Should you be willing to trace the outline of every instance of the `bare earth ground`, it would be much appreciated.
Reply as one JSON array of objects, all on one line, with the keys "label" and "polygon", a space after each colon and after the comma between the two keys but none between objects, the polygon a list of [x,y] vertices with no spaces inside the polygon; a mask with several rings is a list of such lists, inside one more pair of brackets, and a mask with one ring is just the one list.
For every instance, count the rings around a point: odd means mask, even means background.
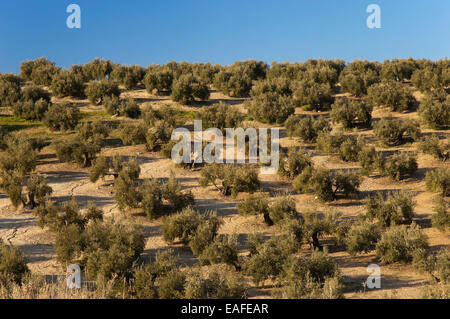
[{"label": "bare earth ground", "polygon": [[[119,211],[114,199],[112,183],[111,179],[101,180],[94,184],[89,181],[88,169],[84,169],[77,166],[59,162],[50,146],[42,151],[37,169],[48,179],[49,184],[53,189],[53,199],[59,201],[68,201],[74,196],[82,209],[91,201],[104,210],[105,215],[127,223],[135,222],[144,226],[147,240],[143,258],[154,256],[157,250],[173,248],[183,264],[190,265],[194,263],[195,259],[190,250],[179,245],[167,245],[162,239],[160,228],[161,220],[150,221],[139,211],[123,213]],[[445,165],[430,156],[418,154],[419,169],[413,177],[399,182],[394,182],[386,177],[374,176],[364,178],[359,199],[341,200],[327,204],[318,202],[313,195],[297,195],[289,183],[276,175],[260,175],[262,190],[272,197],[284,192],[292,193],[297,201],[297,209],[301,212],[316,207],[318,212],[333,209],[339,211],[343,218],[356,219],[358,215],[364,211],[363,199],[375,191],[406,190],[413,192],[416,203],[415,212],[415,221],[420,224],[429,238],[429,243],[432,249],[450,246],[450,236],[431,228],[431,219],[434,194],[425,191],[424,175],[427,169]],[[172,170],[184,188],[192,190],[198,208],[214,210],[225,219],[220,233],[237,234],[242,245],[242,254],[246,253],[244,243],[249,233],[260,232],[268,236],[278,231],[276,227],[267,227],[260,218],[238,216],[236,208],[236,202],[247,194],[240,194],[236,199],[223,197],[213,188],[202,189],[198,184],[199,170],[188,170],[177,168],[171,160],[163,158],[156,153],[148,153],[143,146],[123,146],[113,136],[102,151],[104,155],[118,154],[130,157],[136,157],[141,166],[141,178],[168,178]],[[378,262],[374,252],[351,257],[346,251],[333,251],[330,247],[330,255],[338,262],[346,285],[345,298],[382,298],[386,297],[415,298],[420,297],[420,288],[427,283],[428,278],[415,272],[410,265],[393,264],[381,266],[382,282],[382,289],[363,292],[362,282],[370,275],[366,272],[367,265]],[[7,197],[0,192],[0,238],[21,248],[29,259],[29,266],[32,272],[47,275],[65,273],[56,259],[53,237],[50,232],[37,226],[36,218],[28,211],[15,211]],[[195,111],[196,107],[181,106],[163,97],[150,96],[144,89],[130,92],[124,92],[121,97],[132,96],[142,105],[149,104],[157,108],[165,103],[183,111]],[[345,163],[336,158],[313,151],[313,161],[330,169],[358,168],[357,163]],[[90,118],[102,116],[108,117],[101,106],[92,106],[85,100],[74,100]],[[208,104],[225,101],[245,113],[244,100],[229,98],[214,91]],[[250,298],[270,298],[270,288],[261,288],[251,287]],[[283,147],[302,144],[298,141],[288,138],[286,132],[282,129],[280,142]],[[58,136],[42,127],[26,129],[30,134]],[[377,109],[372,113],[375,121],[389,112]],[[417,112],[404,114],[392,113],[393,116],[417,118]],[[372,137],[372,130],[359,131],[368,138]],[[414,149],[415,145],[407,144],[401,149]],[[449,131],[435,131],[441,135],[449,135]],[[428,134],[434,131],[425,129],[423,133]],[[251,123],[260,126],[271,127],[260,123]],[[309,249],[305,244],[303,248],[305,252]],[[298,109],[296,113],[306,113]]]}]

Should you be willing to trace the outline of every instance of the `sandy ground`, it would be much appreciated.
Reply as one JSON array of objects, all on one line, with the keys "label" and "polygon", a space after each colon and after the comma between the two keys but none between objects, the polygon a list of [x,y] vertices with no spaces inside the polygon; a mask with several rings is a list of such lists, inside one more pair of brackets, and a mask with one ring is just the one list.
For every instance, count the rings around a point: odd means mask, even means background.
[{"label": "sandy ground", "polygon": [[[59,162],[51,148],[47,147],[41,153],[37,170],[46,176],[53,191],[52,199],[59,201],[68,201],[74,196],[82,209],[91,201],[104,210],[105,214],[123,222],[138,223],[144,227],[147,240],[143,257],[150,258],[159,250],[173,248],[183,264],[190,265],[196,262],[190,250],[179,245],[168,245],[162,240],[160,228],[161,220],[150,221],[139,211],[123,213],[119,211],[114,199],[111,179],[101,180],[94,184],[89,181],[88,170],[72,165]],[[312,195],[297,195],[289,183],[276,175],[261,175],[262,191],[273,197],[283,192],[291,192],[297,201],[297,208],[300,212],[310,209],[325,211],[332,209],[339,211],[343,217],[354,221],[360,213],[364,212],[363,199],[375,191],[406,190],[413,192],[416,203],[415,212],[415,219],[424,229],[429,238],[429,243],[432,249],[450,246],[450,233],[443,234],[430,227],[434,194],[425,191],[424,175],[427,169],[442,166],[441,162],[430,156],[419,154],[419,169],[413,177],[396,183],[385,177],[373,176],[364,178],[359,198],[346,200],[342,199],[328,204],[319,203]],[[249,233],[260,232],[269,236],[278,231],[276,227],[266,227],[261,218],[238,216],[236,208],[237,201],[247,195],[241,193],[236,199],[223,197],[213,188],[201,188],[198,183],[199,170],[188,170],[177,168],[171,160],[163,158],[156,153],[146,152],[144,145],[138,146],[108,146],[102,150],[102,154],[109,156],[116,154],[136,157],[141,167],[141,178],[168,178],[172,170],[185,189],[190,189],[194,194],[198,208],[204,210],[214,210],[225,220],[220,233],[238,234],[239,242],[243,244]],[[427,276],[415,273],[411,266],[398,264],[381,266],[382,288],[364,292],[362,283],[368,276],[366,269],[369,264],[378,263],[374,252],[351,257],[346,251],[334,251],[330,248],[330,254],[339,264],[346,285],[345,298],[381,298],[389,296],[404,298],[415,298],[420,296],[420,289],[427,281]],[[28,265],[33,272],[47,275],[52,274],[62,274],[64,271],[56,260],[53,237],[50,232],[37,226],[36,219],[29,211],[14,210],[6,196],[0,192],[0,238],[19,247],[24,251],[29,260]],[[183,110],[190,111],[197,108],[177,105],[164,97],[151,96],[144,90],[123,93],[122,97],[131,96],[142,104],[150,104],[155,107],[167,104]],[[357,163],[345,163],[336,158],[313,151],[313,159],[316,164],[321,164],[330,169],[357,168]],[[232,99],[214,91],[208,104],[224,101],[245,112],[242,99]],[[262,289],[253,287],[250,291],[250,298],[263,298],[270,297],[270,289]],[[297,141],[287,137],[285,130],[281,130],[281,147],[301,144]],[[87,101],[77,101],[85,112],[101,111],[102,107],[88,105]],[[373,114],[375,121],[389,113],[385,110],[376,109]],[[417,118],[417,112],[404,114],[392,113],[393,116]],[[371,130],[359,132],[370,139],[373,135]],[[406,144],[401,149],[414,149],[416,145]],[[439,131],[439,135],[450,135],[449,131]],[[434,131],[424,129],[424,133],[429,134]],[[246,253],[244,245],[242,245],[242,254]],[[269,125],[256,124],[261,126],[270,127]],[[308,250],[307,245],[303,249]]]}]

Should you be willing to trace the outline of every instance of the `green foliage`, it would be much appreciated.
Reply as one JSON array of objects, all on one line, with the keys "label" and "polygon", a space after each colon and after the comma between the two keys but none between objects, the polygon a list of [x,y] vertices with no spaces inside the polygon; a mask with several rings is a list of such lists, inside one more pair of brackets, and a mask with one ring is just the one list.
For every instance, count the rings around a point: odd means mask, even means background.
[{"label": "green foliage", "polygon": [[380,191],[374,196],[370,196],[365,202],[366,211],[364,218],[371,220],[376,219],[381,226],[388,227],[392,225],[396,225],[406,223],[411,223],[414,216],[414,208],[415,204],[411,194],[402,191],[398,192],[389,193],[386,198]]},{"label": "green foliage", "polygon": [[183,75],[173,81],[171,97],[172,101],[178,102],[182,104],[191,104],[197,99],[201,100],[205,100],[209,99],[210,93],[207,85],[201,80],[192,75]]},{"label": "green foliage", "polygon": [[9,280],[18,284],[21,284],[24,279],[30,272],[28,267],[26,258],[20,249],[14,246],[6,245],[0,238],[0,284],[5,286]]},{"label": "green foliage", "polygon": [[0,74],[0,107],[8,107],[13,105],[17,101],[21,98],[22,94],[21,89],[21,82],[22,82],[21,78],[12,74]]},{"label": "green foliage", "polygon": [[416,155],[405,152],[399,152],[386,159],[382,160],[380,165],[380,169],[382,173],[397,181],[401,179],[406,176],[412,176],[416,172],[418,167]]},{"label": "green foliage", "polygon": [[364,223],[355,224],[351,226],[345,237],[344,241],[348,252],[353,255],[360,253],[367,253],[375,247],[376,242],[380,239],[381,235],[378,227],[374,224],[363,222]]},{"label": "green foliage", "polygon": [[348,64],[347,64],[340,74],[339,81],[341,85],[342,91],[347,92],[359,97],[367,94],[367,89],[372,85],[379,82],[379,75],[380,67],[379,63],[364,61],[356,60]]},{"label": "green foliage", "polygon": [[37,158],[37,152],[40,147],[34,143],[35,142],[26,135],[22,133],[9,134],[4,138],[5,150],[4,152],[0,153],[0,167],[2,172],[7,172],[11,173],[14,172],[18,173],[20,177],[24,177],[35,169]]},{"label": "green foliage", "polygon": [[68,130],[73,130],[77,126],[81,116],[79,109],[76,105],[68,102],[61,102],[63,103],[54,104],[50,106],[45,114],[44,119],[44,123],[49,129],[53,131]]},{"label": "green foliage", "polygon": [[[299,257],[292,256],[285,261],[281,274],[280,281],[282,286],[281,291],[282,296],[289,299],[310,298],[314,299],[319,298],[341,298],[341,288],[339,282],[339,270],[337,265],[325,252],[313,251],[309,258]],[[332,281],[336,281],[336,285],[333,285],[333,289],[329,289]]]},{"label": "green foliage", "polygon": [[41,88],[33,85],[34,86],[28,86],[24,88],[20,99],[12,105],[14,115],[28,120],[41,120],[44,116],[45,113],[51,104],[50,99],[50,95],[45,91]]},{"label": "green foliage", "polygon": [[226,128],[236,128],[240,127],[244,118],[244,115],[240,113],[237,109],[224,103],[213,104],[213,105],[202,108],[197,114],[199,119],[202,120],[202,127],[204,130],[210,128],[217,128],[223,132]]},{"label": "green foliage", "polygon": [[396,59],[388,60],[384,61],[381,67],[381,71],[380,76],[382,80],[388,82],[392,81],[396,81],[400,82],[401,81],[410,80],[413,73],[417,67],[417,63],[411,58],[407,59]]},{"label": "green foliage", "polygon": [[327,169],[320,167],[316,169],[308,167],[299,175],[293,180],[292,185],[298,192],[303,193],[311,191],[315,193],[318,199],[322,201],[330,201],[335,200],[338,194],[341,194],[345,197],[358,194],[358,189],[361,182],[361,178],[358,174],[347,171],[339,172],[332,174]]},{"label": "green foliage", "polygon": [[[238,256],[239,246],[238,248],[237,236],[222,235],[224,236],[216,236],[212,243],[208,244],[201,252],[198,257],[201,264],[206,265],[225,263],[234,266],[236,270],[240,270],[241,266],[239,265]],[[193,241],[199,236],[196,234]],[[199,230],[197,230],[198,235]]]},{"label": "green foliage", "polygon": [[450,79],[448,71],[448,60],[441,61],[435,62],[428,61],[413,73],[411,79],[415,87],[424,93],[429,91],[433,89],[438,89],[446,86],[450,83]]},{"label": "green foliage", "polygon": [[158,291],[160,299],[180,299],[184,297],[184,292],[186,281],[186,275],[182,272],[178,270],[172,270],[166,275],[158,278],[159,287]]},{"label": "green foliage", "polygon": [[434,212],[436,213],[432,215],[432,226],[443,232],[445,232],[449,227],[450,229],[450,215],[448,210],[449,204],[441,197],[437,197],[434,207]]},{"label": "green foliage", "polygon": [[243,276],[228,268],[214,269],[208,273],[206,279],[199,270],[192,270],[186,275],[185,298],[190,299],[239,299],[246,298],[247,294],[247,286],[243,277]]},{"label": "green foliage", "polygon": [[119,136],[122,141],[123,145],[133,145],[144,144],[146,140],[145,139],[146,134],[147,130],[144,124],[139,122],[122,122],[118,128],[119,132]]},{"label": "green foliage", "polygon": [[147,149],[150,151],[160,150],[162,146],[168,143],[171,139],[171,135],[174,128],[171,123],[163,120],[155,122],[154,126],[149,128],[145,136]]},{"label": "green foliage", "polygon": [[334,101],[333,95],[333,91],[329,84],[323,84],[319,83],[309,80],[303,80],[298,82],[294,93],[295,102],[298,107],[303,107],[307,106],[308,109],[313,109],[319,111],[328,110]]},{"label": "green foliage", "polygon": [[323,248],[319,240],[322,237],[326,235],[333,235],[337,227],[337,222],[339,215],[333,211],[324,213],[319,213],[315,211],[307,211],[302,214],[304,220],[302,227],[302,235],[306,242],[312,244],[312,248],[322,250]]},{"label": "green foliage", "polygon": [[362,101],[355,100],[351,99],[346,99],[338,98],[335,102],[331,107],[332,109],[330,114],[331,120],[335,123],[341,123],[344,128],[365,127],[370,127],[371,123],[372,115],[371,117],[372,108]]},{"label": "green foliage", "polygon": [[346,135],[348,136],[345,136],[340,144],[338,153],[340,158],[344,161],[349,162],[354,162],[358,161],[358,156],[362,149],[365,144],[365,142],[362,136]]},{"label": "green foliage", "polygon": [[50,61],[43,57],[31,61],[27,61],[23,62],[20,67],[21,74],[21,78],[27,81],[32,81],[36,85],[44,85],[49,86],[51,85],[53,76],[61,70],[55,64],[55,63]]},{"label": "green foliage", "polygon": [[211,184],[217,188],[223,195],[227,196],[231,195],[236,196],[240,192],[249,192],[251,193],[255,191],[259,188],[259,184],[258,175],[255,169],[245,166],[240,166],[228,164],[222,164],[212,163],[201,170],[199,182],[201,187],[206,187]]},{"label": "green foliage", "polygon": [[81,98],[85,96],[84,90],[85,90],[84,80],[82,75],[71,71],[64,71],[59,72],[53,76],[52,80],[51,89],[54,96],[61,97],[70,96],[75,97],[79,97]]},{"label": "green foliage", "polygon": [[296,219],[299,217],[298,213],[296,209],[296,202],[294,198],[287,196],[283,196],[275,199],[275,200],[270,206],[268,210],[270,219],[275,225],[280,225],[286,221],[292,219]]},{"label": "green foliage", "polygon": [[252,89],[252,81],[255,80],[264,78],[266,73],[267,65],[263,62],[254,61],[250,61],[236,62],[235,64],[225,68],[216,74],[214,80],[214,87],[226,95],[234,97],[247,97]]},{"label": "green foliage", "polygon": [[141,66],[135,65],[126,66],[124,65],[114,65],[111,74],[111,78],[115,80],[122,85],[127,89],[130,90],[136,87],[143,79],[145,73]]},{"label": "green foliage", "polygon": [[435,129],[444,129],[450,125],[450,95],[446,94],[445,90],[435,90],[431,92],[426,93],[424,98],[420,104],[418,111],[419,115],[424,123],[428,126]]},{"label": "green foliage", "polygon": [[244,216],[253,215],[257,215],[262,214],[266,223],[270,226],[273,225],[273,221],[269,218],[269,203],[265,196],[260,193],[254,193],[256,194],[251,194],[237,204],[238,213]]},{"label": "green foliage", "polygon": [[289,148],[287,158],[281,158],[280,163],[279,169],[279,173],[281,176],[285,176],[291,179],[295,178],[298,175],[307,167],[313,165],[310,154],[297,149],[293,148]]},{"label": "green foliage", "polygon": [[392,111],[396,112],[400,112],[407,111],[412,109],[416,101],[414,97],[408,88],[404,86],[400,83],[392,81],[393,82],[389,82],[372,85],[368,90],[368,101],[371,105],[375,107],[386,106]]},{"label": "green foliage", "polygon": [[124,211],[128,208],[137,208],[142,198],[142,195],[137,188],[137,181],[139,177],[140,172],[140,168],[136,160],[134,159],[127,163],[127,165],[122,168],[117,177],[114,181],[115,198],[120,210]]},{"label": "green foliage", "polygon": [[427,250],[428,248],[427,238],[416,224],[413,224],[409,226],[405,225],[392,227],[386,231],[376,245],[376,254],[380,259],[382,263],[388,264],[396,262],[408,263],[412,261],[415,253],[419,250]]},{"label": "green foliage", "polygon": [[291,239],[291,237],[287,237],[283,235],[273,237],[268,241],[262,243],[256,247],[256,251],[246,261],[245,267],[246,273],[250,275],[254,283],[258,285],[268,279],[275,279],[281,272],[286,258],[297,250],[297,246]]},{"label": "green foliage", "polygon": [[111,61],[102,59],[95,58],[95,59],[88,63],[83,66],[81,71],[86,82],[87,81],[96,81],[105,79],[109,76],[113,69],[113,64]]},{"label": "green foliage", "polygon": [[113,95],[114,96],[106,96],[104,99],[103,104],[106,110],[110,115],[125,116],[131,118],[139,118],[141,114],[141,111],[139,106],[134,99],[130,97],[122,100],[118,97]]},{"label": "green foliage", "polygon": [[76,136],[54,142],[54,146],[58,159],[63,162],[75,163],[83,166],[84,167],[89,167],[96,156],[100,152],[101,148],[101,144],[94,142],[86,141],[82,139],[78,134]]},{"label": "green foliage", "polygon": [[146,87],[147,92],[151,94],[155,93],[158,95],[170,95],[172,90],[172,86],[174,78],[172,71],[162,69],[149,69],[147,70],[143,81]]},{"label": "green foliage", "polygon": [[285,126],[288,132],[289,136],[293,136],[300,137],[304,142],[311,143],[315,142],[320,132],[326,132],[331,130],[331,128],[328,120],[327,120],[322,116],[317,117],[309,116],[291,115],[285,122]]},{"label": "green foliage", "polygon": [[419,123],[413,120],[409,119],[404,121],[396,119],[392,117],[386,117],[381,119],[381,120],[374,124],[374,135],[384,144],[389,146],[402,144],[406,141],[407,137],[415,141],[420,137],[421,132]]},{"label": "green foliage", "polygon": [[432,136],[425,137],[421,140],[418,146],[419,150],[425,154],[433,155],[434,157],[443,161],[444,162],[450,158],[450,143],[448,139],[445,142],[441,143],[439,138],[435,135],[430,135]]},{"label": "green foliage", "polygon": [[89,82],[87,87],[85,93],[91,103],[95,105],[99,105],[102,104],[106,97],[110,97],[114,96],[119,97],[121,92],[116,82],[109,80],[104,80],[100,81],[95,81]]},{"label": "green foliage", "polygon": [[362,167],[361,173],[364,175],[370,175],[375,169],[380,167],[380,164],[382,161],[381,153],[378,153],[373,145],[368,146],[362,147],[358,154],[358,160],[360,164]]},{"label": "green foliage", "polygon": [[436,169],[427,172],[425,177],[426,187],[428,191],[439,192],[443,196],[450,196],[450,168],[446,167]]},{"label": "green foliage", "polygon": [[285,95],[281,95],[275,92],[269,92],[254,96],[251,100],[247,102],[246,106],[248,110],[248,114],[255,119],[260,121],[264,121],[270,123],[275,123],[282,124],[290,115],[294,114],[295,110],[295,104],[294,99],[290,96]]},{"label": "green foliage", "polygon": [[[209,212],[203,214],[188,207],[177,213],[163,218],[162,232],[164,240],[169,243],[174,242],[177,238],[185,245],[189,245],[194,254],[200,256],[210,245],[214,245],[222,250],[223,254],[218,251],[213,254],[211,247],[202,257],[203,262],[210,262],[215,261],[220,262],[223,260],[228,261],[231,263],[235,260],[233,256],[235,250],[228,240],[223,242],[215,241],[219,227],[224,222],[213,213]],[[230,256],[226,255],[229,252]]]}]

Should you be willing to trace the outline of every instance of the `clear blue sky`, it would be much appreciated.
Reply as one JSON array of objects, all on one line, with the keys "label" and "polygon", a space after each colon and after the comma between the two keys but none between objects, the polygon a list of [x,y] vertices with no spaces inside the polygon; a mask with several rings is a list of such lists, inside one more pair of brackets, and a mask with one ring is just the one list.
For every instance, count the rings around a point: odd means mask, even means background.
[{"label": "clear blue sky", "polygon": [[[235,61],[253,58],[270,63],[274,61],[302,61],[309,58],[341,58],[347,60],[360,59],[379,60],[408,57],[438,59],[450,55],[450,1],[446,0],[224,0],[71,0],[14,0],[1,2],[0,8],[0,72],[18,72],[21,61],[44,56],[63,67],[86,62],[96,57],[102,57],[119,63],[147,65],[153,63],[165,63],[169,60],[229,64]],[[71,2],[80,5],[82,12],[82,28],[78,30],[66,28],[66,8]],[[366,25],[366,7],[372,3],[379,4],[381,8],[382,29],[368,29]]]}]

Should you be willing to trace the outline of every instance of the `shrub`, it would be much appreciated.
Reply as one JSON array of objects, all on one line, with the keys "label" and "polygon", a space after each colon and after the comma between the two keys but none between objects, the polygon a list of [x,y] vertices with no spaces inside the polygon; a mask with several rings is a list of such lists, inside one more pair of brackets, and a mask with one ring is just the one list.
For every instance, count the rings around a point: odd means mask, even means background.
[{"label": "shrub", "polygon": [[367,94],[367,89],[372,85],[379,82],[379,71],[380,67],[378,63],[374,63],[366,61],[355,60],[347,65],[341,72],[339,77],[339,81],[341,85],[342,91],[351,93],[356,96],[361,96]]},{"label": "shrub", "polygon": [[426,154],[432,155],[437,158],[445,162],[447,160],[450,158],[450,142],[448,141],[441,143],[439,139],[436,135],[433,135],[428,137],[424,137],[421,141],[418,146],[419,150]]},{"label": "shrub", "polygon": [[183,104],[189,104],[194,103],[195,99],[206,100],[209,98],[210,93],[208,88],[206,84],[201,80],[192,75],[183,75],[174,80],[172,87],[171,99],[176,102]]},{"label": "shrub", "polygon": [[237,236],[222,235],[224,236],[216,236],[212,243],[208,245],[203,249],[198,257],[201,264],[206,265],[216,264],[223,263],[234,266],[236,270],[241,270],[241,266],[239,265],[238,254],[239,249],[237,240]]},{"label": "shrub", "polygon": [[223,70],[216,74],[214,81],[214,87],[221,91],[223,93],[229,96],[234,97],[246,97],[249,95],[252,85],[252,79],[247,75],[240,72],[235,72],[227,70]]},{"label": "shrub", "polygon": [[23,62],[20,67],[21,72],[21,76],[24,80],[31,81],[36,85],[44,85],[48,86],[51,85],[53,76],[61,70],[55,64],[55,63],[50,61],[43,57],[31,61],[27,61]]},{"label": "shrub", "polygon": [[122,168],[114,182],[115,198],[120,210],[124,211],[128,208],[137,208],[142,198],[141,194],[136,187],[140,172],[140,168],[136,160],[134,160],[129,162],[126,166]]},{"label": "shrub", "polygon": [[420,124],[413,120],[408,120],[402,121],[391,117],[387,117],[382,119],[378,122],[374,124],[374,134],[383,144],[391,146],[394,145],[398,145],[404,143],[407,137],[413,140],[417,140],[420,136]]},{"label": "shrub", "polygon": [[37,152],[40,148],[40,146],[35,144],[33,140],[23,133],[8,134],[4,140],[5,148],[6,148],[4,152],[0,153],[0,167],[2,172],[14,173],[18,173],[20,177],[24,177],[34,170],[36,166],[37,156]]},{"label": "shrub", "polygon": [[285,176],[291,179],[296,178],[294,177],[298,175],[307,167],[313,165],[310,154],[301,151],[294,148],[289,148],[288,153],[287,159],[283,158],[280,159],[279,173],[281,176]]},{"label": "shrub", "polygon": [[450,125],[450,95],[446,94],[445,90],[437,90],[427,93],[424,98],[420,104],[418,111],[419,115],[424,123],[428,126],[435,129],[444,129]]},{"label": "shrub", "polygon": [[[69,263],[81,257],[81,264],[85,266],[85,272],[88,279],[95,279],[99,282],[110,279],[116,274],[119,278],[131,275],[132,267],[142,252],[145,244],[142,228],[137,226],[116,224],[110,221],[96,221],[85,226],[87,227],[78,230],[78,236],[76,236],[77,230],[71,225],[64,227],[57,233],[56,244],[57,254],[65,250],[74,252],[68,255],[69,259],[63,261],[59,258],[61,262]],[[70,236],[72,232],[74,236]]]},{"label": "shrub", "polygon": [[81,117],[80,112],[77,106],[71,103],[67,102],[60,103],[51,105],[45,114],[44,119],[44,123],[49,129],[53,131],[66,130],[73,130],[77,126],[79,121]]},{"label": "shrub", "polygon": [[210,128],[217,128],[223,132],[226,128],[236,128],[241,126],[244,116],[235,108],[224,103],[218,103],[220,104],[215,104],[203,108],[198,112],[198,116],[202,121],[202,126],[204,130]]},{"label": "shrub", "polygon": [[371,174],[373,170],[380,167],[382,160],[381,154],[376,151],[375,147],[371,145],[372,146],[368,146],[362,147],[358,154],[358,160],[361,166],[362,166],[362,170],[361,171],[363,175],[369,175]]},{"label": "shrub", "polygon": [[376,219],[381,226],[387,227],[404,223],[411,223],[414,216],[414,208],[415,204],[410,193],[402,192],[390,193],[386,198],[379,192],[374,196],[370,196],[365,202],[366,212],[364,217],[370,220]]},{"label": "shrub", "polygon": [[186,275],[178,270],[172,270],[166,275],[158,278],[159,287],[158,292],[160,299],[181,299],[184,295],[184,291],[186,283]]},{"label": "shrub", "polygon": [[58,159],[63,162],[75,163],[86,167],[90,166],[92,162],[95,158],[97,153],[99,153],[101,149],[101,145],[93,142],[84,141],[80,136],[74,136],[74,137],[62,140],[56,141],[54,145]]},{"label": "shrub", "polygon": [[427,63],[427,65],[416,70],[413,72],[411,79],[415,87],[424,93],[428,92],[432,89],[436,89],[444,87],[446,81],[443,79],[442,74],[439,69],[435,64]]},{"label": "shrub", "polygon": [[[240,166],[225,164],[220,165],[216,163],[210,164],[201,170],[199,182],[201,187],[206,187],[211,184],[217,188],[223,195],[227,196],[231,195],[235,196],[240,192],[255,192],[259,186],[258,174],[257,174],[256,170],[245,166]],[[222,186],[217,186],[219,182]]]},{"label": "shrub", "polygon": [[388,176],[393,179],[397,180],[401,180],[404,176],[412,176],[416,171],[418,167],[416,156],[417,155],[404,152],[399,152],[388,158],[382,161],[380,169],[381,169],[382,173]]},{"label": "shrub", "polygon": [[362,136],[347,135],[343,140],[340,145],[338,153],[340,158],[344,161],[349,162],[354,162],[358,161],[358,156],[362,149],[365,144],[365,142]]},{"label": "shrub", "polygon": [[160,150],[162,146],[168,143],[171,139],[171,135],[174,128],[170,123],[163,120],[160,120],[155,123],[153,127],[149,128],[145,136],[147,149],[150,151]]},{"label": "shrub", "polygon": [[365,103],[361,101],[356,100],[344,99],[341,98],[336,100],[334,104],[330,107],[332,108],[330,115],[331,119],[334,123],[341,123],[344,128],[363,127],[370,127],[372,115],[371,117],[372,108]]},{"label": "shrub", "polygon": [[295,219],[299,217],[296,208],[296,203],[294,198],[287,196],[281,196],[283,197],[276,198],[274,202],[270,206],[268,211],[270,219],[275,225],[280,225],[286,221],[291,219]]},{"label": "shrub", "polygon": [[432,215],[432,226],[443,232],[445,232],[450,226],[450,215],[448,211],[448,203],[441,197],[437,197],[436,202],[434,208],[435,214]]},{"label": "shrub", "polygon": [[51,104],[50,99],[50,95],[45,91],[39,87],[35,86],[29,86],[25,87],[22,93],[21,99],[12,105],[13,111],[15,116],[21,117],[28,120],[41,120],[44,116],[45,113]]},{"label": "shrub", "polygon": [[289,96],[280,95],[274,92],[268,92],[261,95],[254,96],[253,99],[247,102],[246,106],[248,110],[248,114],[255,119],[261,121],[265,121],[269,123],[275,123],[282,124],[290,115],[294,114],[295,110],[295,106],[294,99]]},{"label": "shrub", "polygon": [[28,275],[30,271],[27,265],[27,260],[22,252],[19,248],[13,246],[5,245],[0,238],[0,285],[6,285],[8,280],[16,283],[21,284],[26,275]]},{"label": "shrub", "polygon": [[313,109],[317,111],[325,110],[329,109],[334,100],[333,96],[333,92],[331,88],[328,84],[321,84],[313,81],[303,80],[298,82],[294,95],[295,100],[298,107],[307,107],[307,109]]},{"label": "shrub", "polygon": [[145,73],[141,66],[135,65],[126,66],[122,65],[115,65],[111,73],[111,78],[115,79],[119,83],[126,87],[129,90],[135,88],[143,79]]},{"label": "shrub", "polygon": [[85,79],[85,81],[96,81],[105,79],[109,76],[113,69],[113,65],[111,61],[102,59],[95,58],[95,59],[90,62],[86,64],[82,67],[82,73]]},{"label": "shrub", "polygon": [[296,251],[296,247],[288,238],[281,235],[272,238],[268,241],[259,245],[256,249],[256,253],[251,255],[246,261],[245,268],[246,272],[251,276],[254,283],[258,285],[268,279],[274,279],[281,273],[284,261],[291,254]]},{"label": "shrub", "polygon": [[166,242],[170,243],[174,242],[177,238],[185,245],[189,244],[196,233],[199,226],[203,224],[213,226],[210,230],[218,229],[219,225],[221,224],[221,220],[216,217],[214,213],[208,212],[203,214],[189,207],[179,212],[169,216],[164,217],[161,229],[163,234],[163,238]]},{"label": "shrub", "polygon": [[80,138],[85,141],[95,143],[103,146],[103,140],[108,137],[110,131],[109,127],[102,123],[100,119],[92,122],[84,122],[78,125],[76,129]]},{"label": "shrub", "polygon": [[172,90],[172,86],[174,78],[172,71],[161,69],[147,69],[146,73],[143,81],[146,87],[147,92],[151,94],[155,93],[158,95],[170,95]]},{"label": "shrub", "polygon": [[270,219],[269,212],[269,203],[267,199],[263,195],[259,193],[254,193],[256,194],[251,194],[237,204],[238,213],[244,216],[253,215],[257,215],[261,214],[264,216],[264,220],[268,226],[273,225],[273,221]]},{"label": "shrub", "polygon": [[386,231],[376,245],[376,254],[381,260],[381,262],[388,264],[396,262],[408,263],[412,261],[415,251],[422,249],[428,249],[427,238],[420,230],[420,229],[415,223],[410,226],[405,225],[393,227]]},{"label": "shrub", "polygon": [[358,189],[361,182],[361,177],[355,173],[347,172],[338,172],[332,175],[326,168],[319,167],[318,169],[308,168],[295,178],[292,183],[293,186],[298,192],[303,193],[313,191],[319,200],[324,201],[330,201],[335,200],[338,194],[342,194],[345,198],[358,193]]},{"label": "shrub", "polygon": [[246,298],[247,294],[247,286],[245,283],[243,276],[235,272],[228,268],[214,269],[209,273],[205,279],[199,271],[192,270],[186,275],[185,298],[190,299],[239,299]]},{"label": "shrub", "polygon": [[146,133],[147,129],[143,123],[135,122],[122,122],[119,126],[118,131],[119,129],[119,136],[122,141],[123,145],[133,145],[144,144],[146,141],[145,136],[146,138]]},{"label": "shrub", "polygon": [[[281,293],[283,297],[292,299],[305,298],[337,298],[341,296],[339,281],[339,270],[337,265],[326,253],[315,251],[310,258],[298,257],[293,256],[287,259],[283,266],[280,279],[282,284]],[[326,291],[330,287],[330,283],[334,278],[338,284],[333,291],[331,295]]]},{"label": "shrub", "polygon": [[120,95],[120,90],[116,82],[109,80],[104,80],[100,81],[95,81],[89,82],[85,92],[90,102],[95,105],[99,105],[103,103],[105,97],[110,97],[114,96],[119,97]]},{"label": "shrub", "polygon": [[315,142],[320,132],[326,132],[331,130],[331,128],[328,120],[327,120],[322,116],[316,117],[310,116],[306,116],[292,115],[285,121],[285,126],[288,131],[289,136],[296,136],[301,138],[304,142],[311,143]]},{"label": "shrub", "polygon": [[410,58],[408,59],[394,59],[390,61],[388,60],[384,61],[382,65],[380,75],[383,81],[399,81],[410,80],[413,73],[417,67],[416,63],[417,62]]},{"label": "shrub", "polygon": [[345,237],[344,241],[348,252],[353,255],[363,252],[366,253],[373,249],[375,245],[380,238],[381,237],[380,232],[376,225],[369,223],[359,223],[351,226],[348,232]]},{"label": "shrub", "polygon": [[69,71],[61,71],[53,76],[52,80],[51,89],[54,96],[61,97],[70,96],[83,98],[85,96],[84,91],[85,89],[84,80],[81,74],[77,74],[73,72]]},{"label": "shrub", "polygon": [[408,88],[397,82],[392,81],[385,83],[372,85],[368,90],[368,102],[373,106],[387,106],[392,111],[397,112],[401,112],[406,111],[412,109],[416,101],[414,97]]},{"label": "shrub", "polygon": [[22,82],[21,78],[12,74],[0,74],[0,107],[8,107],[13,105],[17,101],[21,98],[22,94],[21,89],[21,82]]},{"label": "shrub", "polygon": [[450,168],[447,167],[443,167],[427,172],[425,177],[426,187],[428,191],[438,192],[444,196],[450,196]]}]

